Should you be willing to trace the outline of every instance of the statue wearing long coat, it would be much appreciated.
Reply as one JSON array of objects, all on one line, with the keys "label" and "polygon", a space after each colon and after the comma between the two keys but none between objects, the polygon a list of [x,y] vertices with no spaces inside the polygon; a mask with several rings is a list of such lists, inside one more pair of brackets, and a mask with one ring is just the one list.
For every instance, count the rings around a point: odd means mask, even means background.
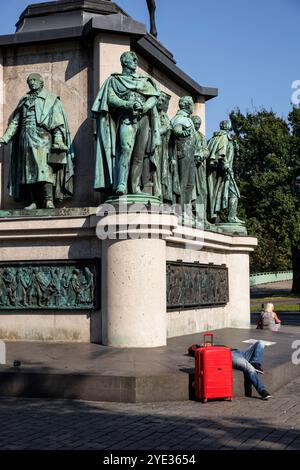
[{"label": "statue wearing long coat", "polygon": [[[73,196],[74,158],[70,133],[66,115],[64,111],[59,97],[42,89],[37,95],[33,96],[29,93],[24,96],[13,113],[10,123],[3,137],[4,141],[8,142],[12,139],[12,151],[8,186],[9,195],[17,199],[23,198],[26,185],[41,183],[50,183],[54,185],[55,198],[60,200]],[[62,141],[69,149],[65,152],[57,153],[52,150],[53,141]]]},{"label": "statue wearing long coat", "polygon": [[221,210],[229,208],[229,197],[239,198],[241,196],[233,175],[233,163],[235,151],[234,145],[232,139],[225,130],[220,130],[214,134],[208,143],[208,148],[210,153],[209,158],[208,176],[207,180],[208,186],[208,217],[211,219],[215,219]]}]

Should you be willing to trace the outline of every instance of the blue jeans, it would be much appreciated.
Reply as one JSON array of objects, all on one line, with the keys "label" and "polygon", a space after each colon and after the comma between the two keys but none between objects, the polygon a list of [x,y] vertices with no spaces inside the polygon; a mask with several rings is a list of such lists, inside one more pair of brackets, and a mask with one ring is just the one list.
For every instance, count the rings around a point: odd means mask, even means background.
[{"label": "blue jeans", "polygon": [[244,372],[245,376],[249,379],[259,394],[261,394],[265,387],[260,380],[256,371],[252,365],[252,363],[257,363],[262,364],[264,355],[264,345],[263,341],[258,341],[249,348],[243,352],[236,350],[232,351],[232,364],[233,368]]}]

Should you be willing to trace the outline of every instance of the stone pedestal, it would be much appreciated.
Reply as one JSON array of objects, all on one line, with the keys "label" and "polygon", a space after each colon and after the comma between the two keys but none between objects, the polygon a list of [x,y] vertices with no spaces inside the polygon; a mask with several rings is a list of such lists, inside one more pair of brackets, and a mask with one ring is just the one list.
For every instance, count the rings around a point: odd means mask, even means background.
[{"label": "stone pedestal", "polygon": [[177,222],[177,218],[173,216],[157,214],[130,214],[124,213],[105,217],[102,222],[112,239],[102,241],[102,341],[105,345],[122,348],[137,347],[154,347],[165,346],[167,341],[166,290],[166,243],[165,238],[170,235]]},{"label": "stone pedestal", "polygon": [[165,265],[162,261],[166,259],[166,245],[164,240],[141,240],[105,241],[103,245],[102,274],[102,289],[103,297],[102,316],[102,340],[104,345],[116,347],[150,347],[165,346],[167,341],[166,312],[166,280]]},{"label": "stone pedestal", "polygon": [[240,235],[247,235],[247,231],[245,223],[232,223],[226,222],[228,223],[216,223],[215,225],[217,229],[221,232],[229,234]]},{"label": "stone pedestal", "polygon": [[[85,208],[80,210],[54,211],[47,218],[39,216],[38,212],[30,216],[25,212],[14,211],[0,219],[0,261],[8,265],[18,262],[26,263],[47,262],[58,263],[91,260],[102,269],[98,281],[99,309],[78,311],[52,310],[29,311],[7,311],[0,306],[0,339],[96,342],[122,348],[137,347],[157,347],[166,345],[167,338],[227,327],[246,328],[250,326],[249,256],[257,244],[257,240],[251,237],[230,235],[181,226],[176,215],[155,212],[131,213],[132,205],[126,210],[118,212],[117,207],[111,206],[116,212],[96,216],[96,208]],[[181,262],[193,265],[225,266],[228,271],[228,301],[220,305],[209,305],[168,309],[166,303],[166,284],[167,262]],[[180,293],[184,279],[179,279],[178,288]]]}]

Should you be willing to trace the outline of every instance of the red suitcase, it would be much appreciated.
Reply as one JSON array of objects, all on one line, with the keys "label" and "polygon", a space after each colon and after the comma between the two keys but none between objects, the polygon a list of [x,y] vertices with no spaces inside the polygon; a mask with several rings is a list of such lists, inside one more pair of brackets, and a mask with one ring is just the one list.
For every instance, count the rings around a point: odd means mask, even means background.
[{"label": "red suitcase", "polygon": [[229,348],[222,346],[213,346],[212,338],[212,334],[204,335],[204,344],[208,344],[205,340],[208,335],[211,339],[211,341],[208,345],[196,350],[195,357],[195,393],[196,399],[206,402],[210,399],[226,398],[232,400],[233,394],[233,382],[231,350]]}]

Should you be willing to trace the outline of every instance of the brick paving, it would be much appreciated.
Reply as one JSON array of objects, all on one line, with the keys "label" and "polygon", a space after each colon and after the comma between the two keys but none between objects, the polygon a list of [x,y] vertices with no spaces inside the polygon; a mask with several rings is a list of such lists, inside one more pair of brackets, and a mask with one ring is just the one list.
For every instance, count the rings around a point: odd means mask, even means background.
[{"label": "brick paving", "polygon": [[159,450],[258,449],[265,450],[285,449],[300,450],[300,377],[274,394],[272,399],[266,402],[255,398],[236,398],[231,402],[210,402],[204,405],[196,402],[170,402],[151,404],[135,404],[101,403],[79,401],[14,398],[0,398],[0,450]]}]

